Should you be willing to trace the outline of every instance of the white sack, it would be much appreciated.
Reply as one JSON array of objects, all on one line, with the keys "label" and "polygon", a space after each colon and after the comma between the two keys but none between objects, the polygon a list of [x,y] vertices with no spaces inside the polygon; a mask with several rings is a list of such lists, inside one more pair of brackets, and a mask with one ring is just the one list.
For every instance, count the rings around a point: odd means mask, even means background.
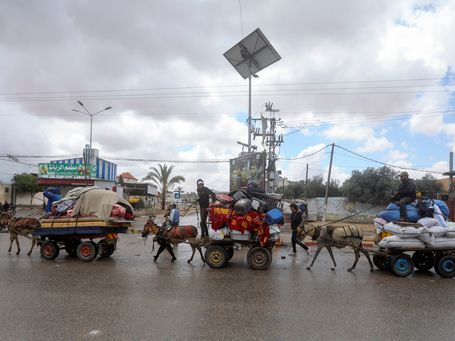
[{"label": "white sack", "polygon": [[425,227],[429,227],[437,225],[439,225],[439,223],[437,219],[428,217],[426,217],[418,220],[417,222]]},{"label": "white sack", "polygon": [[437,249],[451,249],[455,248],[455,238],[446,238],[443,237],[439,238],[435,238],[432,243],[431,246],[432,248]]},{"label": "white sack", "polygon": [[402,250],[411,249],[423,249],[425,248],[425,244],[421,241],[417,239],[403,239],[398,236],[389,236],[391,237],[387,237],[380,241],[378,245],[383,248],[388,249],[404,249]]},{"label": "white sack", "polygon": [[391,223],[388,223],[383,226],[383,230],[392,234],[397,235],[401,235],[402,231],[401,226],[393,223],[394,222],[389,222]]},{"label": "white sack", "polygon": [[418,238],[418,237],[421,233],[422,232],[418,229],[414,227],[402,227],[401,229],[401,233],[400,237],[403,239]]}]

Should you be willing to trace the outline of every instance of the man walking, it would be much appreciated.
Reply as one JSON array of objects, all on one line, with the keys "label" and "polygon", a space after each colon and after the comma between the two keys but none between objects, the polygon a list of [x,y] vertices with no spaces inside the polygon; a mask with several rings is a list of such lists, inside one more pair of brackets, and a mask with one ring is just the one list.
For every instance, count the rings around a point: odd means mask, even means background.
[{"label": "man walking", "polygon": [[299,240],[297,238],[297,230],[298,226],[302,223],[302,212],[298,209],[296,204],[291,202],[290,206],[291,214],[290,218],[291,222],[291,232],[292,230],[291,240],[293,251],[292,255],[291,253],[290,256],[295,256],[297,251],[296,249],[296,245],[300,246],[306,251],[307,255],[309,254],[308,247],[303,243]]},{"label": "man walking", "polygon": [[204,183],[202,179],[197,179],[197,192],[199,197],[198,202],[200,207],[201,217],[200,225],[201,229],[201,238],[208,238],[208,231],[207,222],[208,210],[207,210],[209,206],[210,198],[211,197],[213,203],[216,199],[216,194],[208,188],[204,186]]}]

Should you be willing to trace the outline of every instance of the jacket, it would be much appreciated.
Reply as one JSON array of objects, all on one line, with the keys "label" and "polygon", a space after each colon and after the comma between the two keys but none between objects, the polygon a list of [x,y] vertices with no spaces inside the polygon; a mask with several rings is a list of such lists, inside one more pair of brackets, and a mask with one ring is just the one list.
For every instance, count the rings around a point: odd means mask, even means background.
[{"label": "jacket", "polygon": [[414,199],[416,198],[416,186],[413,180],[409,179],[407,179],[401,183],[395,195],[396,198],[399,199],[406,197],[410,197]]},{"label": "jacket", "polygon": [[290,217],[291,223],[291,230],[295,231],[302,221],[302,214],[300,210],[296,210],[295,212],[292,212]]},{"label": "jacket", "polygon": [[201,208],[207,208],[209,205],[210,197],[212,198],[212,202],[214,202],[216,198],[216,197],[215,193],[208,188],[206,187],[201,188],[203,189],[198,189],[197,192],[199,197],[198,202]]}]

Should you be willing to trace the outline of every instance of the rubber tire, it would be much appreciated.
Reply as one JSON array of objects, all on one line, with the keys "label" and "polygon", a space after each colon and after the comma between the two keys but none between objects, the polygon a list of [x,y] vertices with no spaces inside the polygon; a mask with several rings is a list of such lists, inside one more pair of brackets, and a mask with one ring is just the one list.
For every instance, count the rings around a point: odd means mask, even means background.
[{"label": "rubber tire", "polygon": [[95,243],[91,241],[85,241],[80,243],[77,249],[77,256],[81,261],[88,262],[92,261],[96,258],[97,254],[97,248]]},{"label": "rubber tire", "polygon": [[226,264],[228,260],[228,255],[227,251],[224,247],[215,245],[214,245],[207,247],[205,254],[206,263],[212,268],[223,268]]},{"label": "rubber tire", "polygon": [[228,247],[227,250],[227,259],[228,261],[231,260],[234,254],[234,248],[232,247]]},{"label": "rubber tire", "polygon": [[265,270],[269,268],[272,262],[272,256],[271,251],[266,248],[258,246],[254,247],[252,247],[248,252],[247,257],[247,261],[250,267],[255,270]]},{"label": "rubber tire", "polygon": [[71,256],[76,256],[77,254],[77,248],[81,241],[80,239],[71,239],[66,241],[65,242],[65,251]]},{"label": "rubber tire", "polygon": [[420,270],[423,271],[427,271],[431,269],[435,264],[435,261],[434,256],[432,252],[418,251],[417,251],[413,253],[412,258],[415,267]]},{"label": "rubber tire", "polygon": [[108,243],[106,239],[103,239],[98,242],[98,248],[100,257],[107,258],[111,256],[114,253],[115,249],[115,244],[113,243]]},{"label": "rubber tire", "polygon": [[394,274],[399,277],[405,277],[411,274],[414,270],[414,266],[412,260],[412,259],[409,255],[402,253],[403,254],[398,254],[392,257],[390,261],[390,271]]},{"label": "rubber tire", "polygon": [[446,255],[441,258],[437,264],[435,264],[435,269],[436,271],[441,277],[446,278],[451,278],[455,276],[455,257],[451,255]]},{"label": "rubber tire", "polygon": [[374,254],[372,260],[376,267],[381,270],[388,270],[390,269],[390,265],[389,260],[387,256],[377,255],[379,254]]},{"label": "rubber tire", "polygon": [[59,249],[58,244],[54,241],[49,241],[49,240],[42,243],[40,251],[41,255],[41,257],[47,260],[52,260],[56,258],[59,254]]}]

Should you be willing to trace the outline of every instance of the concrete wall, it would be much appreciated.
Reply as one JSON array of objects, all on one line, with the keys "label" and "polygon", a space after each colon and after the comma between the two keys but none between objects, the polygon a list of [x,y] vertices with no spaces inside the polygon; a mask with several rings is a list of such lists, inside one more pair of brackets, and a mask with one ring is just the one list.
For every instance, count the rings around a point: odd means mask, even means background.
[{"label": "concrete wall", "polygon": [[[328,202],[326,216],[326,220],[330,221],[341,219],[372,207],[372,205],[363,203],[349,203],[345,197],[329,197]],[[308,206],[309,220],[322,220],[324,209],[324,197],[319,198],[312,198],[307,200]],[[377,206],[373,208],[348,219],[347,221],[366,222],[371,222],[377,215],[381,211],[385,210],[385,205],[383,206]],[[284,213],[290,213],[289,206],[290,202],[286,202],[284,208]],[[300,200],[296,200],[297,204]]]},{"label": "concrete wall", "polygon": [[[17,193],[16,202],[16,206],[29,206],[30,204],[30,195],[26,193]],[[32,206],[33,206],[37,207],[42,206],[44,197],[42,193],[43,192],[39,192],[34,195],[32,202]]]}]

